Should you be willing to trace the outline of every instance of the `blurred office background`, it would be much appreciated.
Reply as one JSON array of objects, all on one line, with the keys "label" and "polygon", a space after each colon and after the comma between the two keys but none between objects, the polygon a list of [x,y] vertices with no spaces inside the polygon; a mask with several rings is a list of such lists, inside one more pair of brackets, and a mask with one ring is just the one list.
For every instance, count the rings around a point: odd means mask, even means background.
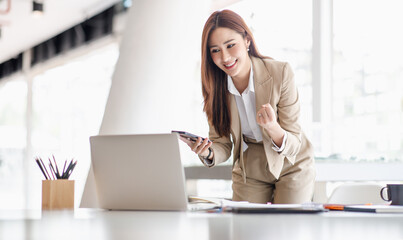
[{"label": "blurred office background", "polygon": [[[301,102],[301,125],[314,146],[318,172],[318,181],[403,181],[403,62],[400,58],[403,54],[403,33],[400,29],[403,17],[400,13],[403,3],[399,0],[281,0],[197,0],[190,12],[197,17],[185,31],[175,33],[177,39],[189,38],[188,45],[168,51],[156,46],[156,52],[150,51],[149,55],[160,56],[173,62],[149,62],[157,73],[161,67],[179,61],[186,72],[181,83],[174,86],[176,90],[185,94],[181,97],[168,95],[154,102],[142,102],[143,107],[161,105],[171,97],[169,108],[176,113],[178,108],[187,110],[160,121],[166,128],[159,128],[154,122],[138,131],[127,123],[119,131],[130,133],[150,132],[154,129],[159,132],[167,132],[170,126],[205,136],[208,130],[202,107],[200,75],[200,38],[203,24],[212,11],[225,8],[233,10],[240,14],[251,28],[261,52],[278,60],[289,62],[293,68]],[[175,12],[175,7],[169,8],[170,1],[145,1],[115,0],[67,1],[45,0],[36,2],[43,4],[43,12],[32,13],[33,0],[0,0],[0,203],[1,208],[40,208],[42,175],[33,159],[38,156],[46,159],[53,155],[62,163],[73,158],[79,161],[71,179],[76,180],[76,207],[79,203],[90,164],[89,136],[99,134],[113,79],[124,74],[125,70],[115,73],[115,67],[124,51],[130,51],[127,41],[124,49],[120,47],[128,29],[141,23],[128,21],[131,13],[145,10],[153,14],[152,9],[163,10],[159,4],[169,4],[163,8]],[[230,181],[217,181],[213,182],[200,180],[198,184],[198,194],[225,197],[231,197]],[[197,157],[183,147],[184,166],[201,165]],[[122,109],[139,118],[148,119],[118,101]],[[136,65],[126,61],[125,66],[136,69]],[[166,46],[162,37],[154,43]],[[132,79],[143,87],[142,79]],[[176,83],[175,78],[161,80]],[[139,38],[145,33],[137,32]],[[171,4],[181,4],[179,0]]]}]

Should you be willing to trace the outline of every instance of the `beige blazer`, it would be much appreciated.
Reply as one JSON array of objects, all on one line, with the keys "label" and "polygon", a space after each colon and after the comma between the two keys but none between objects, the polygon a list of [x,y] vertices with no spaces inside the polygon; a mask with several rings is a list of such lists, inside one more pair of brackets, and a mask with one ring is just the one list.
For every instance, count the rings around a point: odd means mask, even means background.
[{"label": "beige blazer", "polygon": [[[308,160],[313,161],[313,148],[302,131],[298,121],[300,112],[299,99],[298,92],[294,80],[294,75],[288,63],[278,61],[270,59],[263,59],[251,57],[253,67],[256,104],[256,112],[260,109],[263,104],[269,103],[277,114],[279,124],[287,133],[287,138],[284,149],[280,154],[272,149],[272,143],[271,139],[265,130],[261,128],[264,148],[270,172],[278,180],[286,158],[292,164],[300,160]],[[239,161],[239,165],[243,171],[244,180],[246,179],[243,159],[242,138],[240,121],[235,98],[232,94],[230,100],[231,124],[231,137],[219,137],[214,128],[209,122],[209,138],[213,141],[212,150],[215,154],[211,165],[202,161],[207,167],[212,167],[228,160],[232,151],[234,162]],[[304,148],[301,147],[303,141],[307,141]]]}]

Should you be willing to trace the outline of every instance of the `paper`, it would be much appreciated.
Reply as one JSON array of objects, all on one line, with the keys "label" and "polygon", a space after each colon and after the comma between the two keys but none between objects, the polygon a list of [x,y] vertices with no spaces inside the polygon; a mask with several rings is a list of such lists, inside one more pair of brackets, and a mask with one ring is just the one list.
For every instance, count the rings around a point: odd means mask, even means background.
[{"label": "paper", "polygon": [[265,204],[257,203],[241,202],[222,200],[222,207],[223,211],[229,211],[243,213],[271,213],[298,213],[319,212],[326,211],[321,204],[310,203],[302,204],[273,204],[269,203]]},{"label": "paper", "polygon": [[211,203],[215,204],[219,206],[221,206],[221,201],[223,200],[219,198],[207,197],[193,196],[189,196],[188,198],[190,203]]}]

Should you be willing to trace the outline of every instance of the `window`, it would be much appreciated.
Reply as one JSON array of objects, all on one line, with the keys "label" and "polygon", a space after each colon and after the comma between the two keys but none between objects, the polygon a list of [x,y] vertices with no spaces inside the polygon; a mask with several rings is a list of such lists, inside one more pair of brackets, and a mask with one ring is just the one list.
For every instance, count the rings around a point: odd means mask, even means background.
[{"label": "window", "polygon": [[[291,0],[275,1],[243,0],[227,7],[241,15],[252,30],[260,52],[277,60],[289,62],[295,74],[295,79],[300,96],[301,112],[301,125],[314,146],[317,160],[330,164],[325,168],[317,170],[325,180],[343,179],[360,180],[372,179],[393,180],[386,168],[393,168],[393,176],[401,175],[396,164],[403,161],[403,63],[400,59],[403,54],[403,32],[399,31],[403,18],[399,11],[401,0],[370,1],[360,0]],[[47,158],[53,154],[60,162],[75,157],[80,163],[72,177],[76,180],[76,205],[84,184],[90,162],[89,144],[88,137],[97,134],[101,123],[115,65],[118,55],[118,45],[116,41],[103,47],[92,48],[77,58],[62,56],[63,65],[57,67],[35,66],[43,72],[32,77],[32,88],[28,87],[26,77],[21,74],[0,81],[0,190],[5,197],[0,199],[0,203],[8,208],[38,208],[40,204],[40,180],[43,176],[29,155]],[[323,96],[324,107],[328,109],[329,122],[314,122],[315,112],[313,92],[314,79],[312,70],[316,68],[313,59],[317,59],[312,33],[318,23],[314,17],[319,12],[328,19],[333,32],[325,44],[331,47],[328,58],[331,71],[329,79],[318,79],[330,83],[329,94]],[[207,135],[207,122],[202,113],[202,99],[198,97],[189,101],[189,107],[200,122],[188,123],[193,133]],[[194,88],[189,90],[196,96],[201,96],[199,73],[199,62],[194,64],[195,72],[194,83],[190,83]],[[198,159],[186,146],[185,165],[201,165]],[[223,192],[230,195],[230,185],[226,183],[214,184],[216,193]],[[372,166],[361,176],[356,175],[372,162],[387,163],[383,169]],[[200,193],[207,196],[211,191],[211,183],[201,181]],[[329,14],[318,7],[319,2],[329,4]],[[338,169],[334,167],[333,161],[343,161],[347,163]],[[375,169],[383,173],[374,178]],[[352,162],[366,162],[357,167]],[[341,172],[345,172],[347,178],[340,177]],[[323,138],[325,131],[331,133]]]},{"label": "window", "polygon": [[[34,156],[39,156],[46,159],[54,154],[59,166],[63,165],[64,160],[69,160],[73,158],[79,162],[71,178],[75,179],[76,205],[78,204],[84,186],[90,163],[89,140],[90,135],[97,135],[100,127],[109,90],[113,71],[118,55],[118,43],[112,43],[68,62],[58,67],[47,70],[33,79],[32,96],[33,119],[32,126],[32,150]],[[40,206],[40,181],[37,181],[36,190],[31,194],[36,201],[29,201],[33,208]],[[34,170],[40,175],[39,169]]]},{"label": "window", "polygon": [[311,85],[312,33],[312,0],[290,0],[280,1],[270,0],[266,1],[252,0],[245,0],[230,6],[228,8],[238,13],[245,21],[252,31],[259,51],[264,55],[269,56],[277,60],[282,61],[289,62],[295,74],[295,79],[300,96],[301,113],[300,120],[305,131],[310,135],[308,131],[309,125],[312,121],[312,89]]},{"label": "window", "polygon": [[402,161],[403,151],[403,63],[400,59],[403,55],[403,32],[399,30],[403,21],[403,17],[400,10],[403,4],[398,0],[372,1],[358,0],[354,1],[338,0],[333,2],[334,25],[333,71],[332,114],[332,150],[343,159],[350,161],[391,162]]},{"label": "window", "polygon": [[118,43],[115,41],[100,47],[85,49],[79,53],[80,57],[65,56],[62,62],[67,62],[55,67],[40,66],[31,72],[42,71],[42,73],[32,76],[32,88],[27,87],[27,76],[22,74],[0,82],[0,190],[3,196],[0,200],[1,206],[18,209],[25,208],[31,209],[40,208],[41,204],[41,184],[42,174],[32,157],[42,157],[45,161],[54,154],[60,165],[66,160],[76,159],[80,167],[76,168],[71,178],[75,179],[76,205],[79,204],[80,196],[84,186],[90,163],[89,136],[98,134],[111,82],[111,78],[118,55]]},{"label": "window", "polygon": [[[227,7],[227,9],[233,10],[243,18],[253,33],[258,49],[263,55],[272,57],[277,60],[290,63],[295,75],[295,80],[298,87],[300,98],[301,111],[300,120],[301,126],[311,141],[312,130],[312,79],[311,75],[312,43],[312,0],[286,0],[282,1],[268,0],[263,1],[257,0],[244,0]],[[210,180],[197,181],[197,190],[199,195],[206,196],[218,196],[231,198],[232,196],[230,181],[216,180],[213,182]]]},{"label": "window", "polygon": [[20,75],[4,81],[0,82],[0,169],[0,190],[1,194],[0,203],[1,208],[21,208],[25,205],[23,196],[24,188],[24,178],[23,174],[26,142],[26,112],[27,90],[26,82],[24,80]]}]

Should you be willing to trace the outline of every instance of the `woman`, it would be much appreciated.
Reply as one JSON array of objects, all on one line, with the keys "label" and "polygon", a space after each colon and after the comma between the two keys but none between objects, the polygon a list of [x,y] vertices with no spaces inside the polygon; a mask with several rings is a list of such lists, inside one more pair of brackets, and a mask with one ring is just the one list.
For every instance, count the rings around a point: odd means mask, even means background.
[{"label": "woman", "polygon": [[201,66],[204,107],[209,123],[209,137],[202,141],[201,137],[195,143],[181,137],[199,157],[206,166],[212,167],[225,161],[230,157],[232,147],[234,163],[232,173],[233,200],[260,203],[301,203],[311,201],[313,192],[315,173],[312,146],[303,133],[298,122],[300,108],[298,94],[293,78],[293,72],[287,63],[276,61],[259,53],[250,30],[239,15],[229,10],[215,11],[208,19],[204,27],[202,35],[202,61]]}]

